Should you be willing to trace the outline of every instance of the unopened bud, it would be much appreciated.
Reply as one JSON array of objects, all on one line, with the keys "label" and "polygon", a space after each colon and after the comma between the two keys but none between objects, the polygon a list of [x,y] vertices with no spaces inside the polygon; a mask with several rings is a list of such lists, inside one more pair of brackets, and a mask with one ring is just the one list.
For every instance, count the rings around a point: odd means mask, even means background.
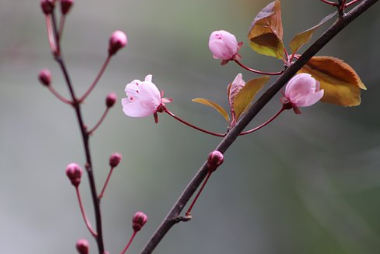
[{"label": "unopened bud", "polygon": [[141,212],[136,212],[134,216],[132,221],[133,225],[132,224],[133,229],[135,232],[140,231],[143,226],[144,226],[148,219],[148,217],[145,213]]},{"label": "unopened bud", "polygon": [[61,5],[61,11],[63,15],[66,15],[70,10],[72,6],[74,1],[72,0],[62,0],[60,1]]},{"label": "unopened bud", "polygon": [[82,172],[83,172],[81,168],[78,164],[74,163],[72,163],[68,165],[66,169],[66,174],[71,182],[75,187],[79,186],[81,180]]},{"label": "unopened bud", "polygon": [[127,37],[125,33],[119,30],[118,30],[114,32],[113,33],[110,38],[109,43],[109,47],[108,51],[109,55],[114,55],[117,51],[126,46],[128,42]]},{"label": "unopened bud", "polygon": [[122,155],[118,153],[115,153],[111,155],[109,159],[109,165],[113,168],[117,166],[118,166],[118,165],[120,162],[122,158]]},{"label": "unopened bud", "polygon": [[41,3],[41,8],[44,14],[47,15],[51,14],[53,12],[54,6],[54,2],[51,0],[41,0],[40,5]]},{"label": "unopened bud", "polygon": [[89,244],[87,240],[85,239],[81,239],[77,241],[76,246],[77,250],[79,254],[88,254],[89,252]]},{"label": "unopened bud", "polygon": [[108,94],[106,98],[106,105],[108,108],[112,107],[115,103],[117,99],[117,95],[114,93],[112,92]]},{"label": "unopened bud", "polygon": [[48,69],[44,69],[39,72],[38,78],[42,85],[46,86],[50,86],[51,82],[51,74],[49,70]]},{"label": "unopened bud", "polygon": [[211,172],[215,171],[223,162],[224,161],[224,157],[222,153],[218,151],[214,151],[210,153],[208,157],[207,164],[208,170]]}]

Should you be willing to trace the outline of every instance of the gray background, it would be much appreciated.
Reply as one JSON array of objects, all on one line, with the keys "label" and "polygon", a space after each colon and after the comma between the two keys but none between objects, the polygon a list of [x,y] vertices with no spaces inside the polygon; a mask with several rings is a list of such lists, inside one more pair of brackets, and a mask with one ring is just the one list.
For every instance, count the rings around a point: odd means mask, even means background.
[{"label": "gray background", "polygon": [[[155,252],[159,254],[227,253],[294,254],[350,254],[379,253],[380,240],[380,159],[379,82],[380,8],[379,3],[335,38],[320,54],[340,57],[356,69],[368,89],[362,93],[362,105],[354,108],[344,108],[322,103],[302,110],[303,114],[296,115],[289,111],[258,133],[240,138],[226,154],[223,166],[214,174],[193,211],[193,220],[173,228]],[[122,99],[125,85],[133,79],[144,79],[146,74],[153,74],[153,82],[175,101],[168,106],[173,112],[193,123],[208,129],[222,132],[226,128],[224,119],[211,109],[191,102],[194,97],[209,98],[227,107],[226,87],[240,71],[246,80],[257,76],[231,64],[221,67],[208,50],[208,37],[212,31],[223,29],[233,33],[246,44],[241,51],[244,63],[254,68],[271,71],[282,69],[280,61],[256,54],[248,46],[246,35],[251,21],[269,1],[255,0],[200,0],[186,1],[152,0],[106,1],[76,1],[67,21],[63,41],[64,53],[77,93],[82,94],[91,83],[105,58],[109,35],[116,29],[126,31],[130,44],[114,58],[100,82],[83,107],[86,122],[91,127],[103,113],[105,96],[112,90]],[[38,1],[2,0],[0,6],[0,231],[1,253],[76,253],[74,246],[78,238],[90,238],[80,215],[74,190],[63,172],[70,162],[84,163],[82,145],[73,110],[59,101],[36,81],[38,72],[46,66],[52,71],[54,87],[64,95],[68,95],[62,76],[49,51],[44,22]],[[137,253],[157,227],[178,196],[219,140],[183,126],[166,115],[160,115],[160,123],[155,125],[152,118],[138,119],[125,117],[118,102],[91,140],[97,183],[100,188],[108,172],[108,156],[115,151],[123,154],[122,163],[115,171],[102,203],[106,248],[111,253],[120,253],[132,232],[130,218],[140,209],[149,215],[149,221],[136,238],[128,253]],[[283,0],[284,41],[286,45],[295,34],[316,24],[334,9],[317,1]],[[279,94],[257,117],[250,127],[258,125],[274,114],[280,107]],[[85,206],[92,221],[92,206],[85,177],[81,186]],[[97,253],[95,243],[90,239],[92,253]],[[324,30],[325,25],[314,38]]]}]

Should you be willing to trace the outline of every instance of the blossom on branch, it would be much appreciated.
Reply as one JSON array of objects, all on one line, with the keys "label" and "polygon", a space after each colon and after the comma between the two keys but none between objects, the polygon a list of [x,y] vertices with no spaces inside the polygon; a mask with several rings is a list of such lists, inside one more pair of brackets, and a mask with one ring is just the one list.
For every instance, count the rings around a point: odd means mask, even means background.
[{"label": "blossom on branch", "polygon": [[152,75],[147,75],[144,81],[135,80],[130,83],[126,85],[125,91],[128,98],[123,98],[121,101],[123,108],[123,112],[127,115],[131,117],[145,117],[153,114],[155,117],[156,123],[158,122],[157,113],[159,112],[163,112],[165,108],[165,103],[170,103],[173,99],[163,98],[163,92],[160,93],[158,89],[152,81]]},{"label": "blossom on branch", "polygon": [[300,114],[301,113],[298,107],[306,107],[311,106],[318,102],[322,98],[324,94],[324,90],[320,88],[320,83],[309,74],[298,74],[291,79],[286,86],[284,96],[281,100],[284,105],[287,109],[293,109],[296,114]]},{"label": "blossom on branch", "polygon": [[242,45],[242,42],[238,43],[235,36],[232,34],[226,31],[222,30],[218,31],[215,31],[211,33],[209,40],[209,48],[212,53],[214,58],[222,60],[221,64],[223,65],[228,63],[229,61],[234,60],[240,60],[241,56],[238,53],[238,51]]}]

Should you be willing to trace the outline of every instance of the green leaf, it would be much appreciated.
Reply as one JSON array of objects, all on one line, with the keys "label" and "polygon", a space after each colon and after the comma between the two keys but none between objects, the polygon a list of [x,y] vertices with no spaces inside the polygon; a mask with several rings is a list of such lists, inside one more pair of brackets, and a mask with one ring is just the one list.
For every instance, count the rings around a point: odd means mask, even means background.
[{"label": "green leaf", "polygon": [[276,0],[268,5],[260,11],[253,21],[250,28],[248,35],[249,42],[252,49],[261,54],[262,54],[282,59],[284,58],[284,47],[282,39],[283,37],[283,31],[281,15],[281,8],[280,1]]},{"label": "green leaf", "polygon": [[360,105],[361,101],[360,95],[361,89],[366,90],[366,88],[357,74],[351,66],[339,59],[326,56],[320,56],[316,57],[313,57],[302,67],[298,73],[310,73],[314,78],[320,82],[320,86],[324,91],[324,95],[321,101],[344,106],[355,106]]},{"label": "green leaf", "polygon": [[212,101],[207,99],[201,98],[196,98],[191,101],[195,102],[211,107],[217,110],[217,112],[221,114],[225,119],[227,122],[228,124],[230,121],[229,117],[225,109],[221,106],[215,102]]},{"label": "green leaf", "polygon": [[305,44],[309,42],[312,36],[316,29],[317,29],[333,17],[336,16],[337,12],[334,12],[332,13],[321,20],[318,24],[307,30],[298,34],[294,37],[290,43],[290,47],[293,55]]},{"label": "green leaf", "polygon": [[233,103],[233,110],[235,113],[235,119],[238,120],[241,115],[248,109],[251,103],[254,99],[256,95],[268,81],[269,80],[269,76],[264,76],[248,81],[242,89],[238,92],[234,98]]}]

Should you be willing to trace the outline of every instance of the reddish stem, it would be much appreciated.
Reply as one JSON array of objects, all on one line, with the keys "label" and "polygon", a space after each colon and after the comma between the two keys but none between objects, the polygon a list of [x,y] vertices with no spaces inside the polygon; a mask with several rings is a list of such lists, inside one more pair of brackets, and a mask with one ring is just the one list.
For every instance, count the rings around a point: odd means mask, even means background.
[{"label": "reddish stem", "polygon": [[247,70],[258,74],[267,75],[280,75],[285,71],[283,70],[282,70],[278,72],[265,72],[256,70],[246,66],[243,64],[238,60],[234,60],[238,65]]},{"label": "reddish stem", "polygon": [[64,103],[72,106],[73,105],[72,101],[69,100],[65,98],[60,94],[50,85],[49,84],[48,88],[51,93],[57,98]]},{"label": "reddish stem", "polygon": [[49,43],[50,48],[54,55],[56,51],[57,53],[57,48],[55,40],[54,32],[53,31],[52,24],[51,15],[46,15],[45,18],[45,20],[47,32]]},{"label": "reddish stem", "polygon": [[94,132],[101,124],[104,120],[109,111],[109,107],[107,107],[102,116],[94,127],[89,131],[88,130],[88,135],[92,135]]},{"label": "reddish stem", "polygon": [[165,112],[169,115],[175,119],[188,126],[197,130],[214,136],[221,137],[225,137],[226,135],[227,134],[216,133],[209,131],[203,129],[189,123],[183,120],[175,115],[167,109],[165,107],[164,112]]},{"label": "reddish stem", "polygon": [[337,3],[326,0],[320,0],[320,1],[335,7],[339,5]]},{"label": "reddish stem", "polygon": [[59,27],[58,36],[59,40],[61,40],[63,34],[65,19],[66,15],[62,15],[60,19]]},{"label": "reddish stem", "polygon": [[354,0],[350,2],[346,4],[345,3],[345,8],[346,8],[352,5],[353,4],[357,3],[358,2],[362,0]]},{"label": "reddish stem", "polygon": [[254,132],[262,128],[271,122],[279,116],[286,108],[283,106],[277,113],[264,123],[250,130],[243,132],[242,132],[239,134],[240,136],[249,134]]},{"label": "reddish stem", "polygon": [[109,181],[114,168],[112,166],[111,168],[108,175],[103,187],[101,192],[98,198],[99,198],[99,201],[103,196]]},{"label": "reddish stem", "polygon": [[104,63],[99,72],[94,81],[89,88],[85,93],[79,100],[79,102],[83,102],[88,95],[89,95],[96,85],[104,72],[107,66],[110,61],[111,57],[111,55],[108,55]]},{"label": "reddish stem", "polygon": [[85,212],[82,201],[80,193],[78,186],[75,186],[76,191],[79,204],[83,219],[87,227],[90,232],[95,238],[97,237],[97,233],[93,230],[91,224],[88,219]]},{"label": "reddish stem", "polygon": [[134,232],[131,237],[128,243],[125,247],[120,254],[124,254],[128,249],[137,233],[137,231],[134,231]]},{"label": "reddish stem", "polygon": [[191,218],[191,211],[193,207],[200,195],[208,181],[212,173],[212,171],[209,171],[199,191],[192,202],[187,211],[185,215],[187,217]]}]

